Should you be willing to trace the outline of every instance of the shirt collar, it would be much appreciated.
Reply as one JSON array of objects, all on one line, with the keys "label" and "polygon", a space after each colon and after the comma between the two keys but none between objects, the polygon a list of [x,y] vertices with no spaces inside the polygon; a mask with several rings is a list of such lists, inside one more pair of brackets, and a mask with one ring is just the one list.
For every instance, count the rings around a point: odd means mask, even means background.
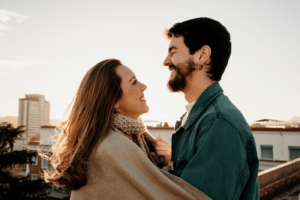
[{"label": "shirt collar", "polygon": [[187,113],[189,113],[196,102],[197,101],[195,101],[191,103],[186,105],[185,107],[187,111]]},{"label": "shirt collar", "polygon": [[219,83],[220,82],[215,82],[215,83],[208,87],[200,96],[191,108],[188,118],[183,127],[185,129],[189,128],[197,118],[210,103],[217,97],[223,93],[223,91]]}]

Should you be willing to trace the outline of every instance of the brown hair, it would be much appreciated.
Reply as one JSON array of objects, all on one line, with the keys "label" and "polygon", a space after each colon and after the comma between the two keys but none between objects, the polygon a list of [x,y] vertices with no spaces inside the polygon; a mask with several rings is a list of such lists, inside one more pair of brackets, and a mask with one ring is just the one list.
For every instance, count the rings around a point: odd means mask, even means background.
[{"label": "brown hair", "polygon": [[51,182],[62,185],[69,190],[75,190],[80,188],[87,183],[87,178],[86,169],[88,157],[95,148],[108,134],[111,127],[111,123],[114,111],[114,105],[120,98],[122,94],[121,85],[121,79],[116,73],[116,68],[123,63],[116,59],[108,59],[98,63],[87,72],[82,81],[74,98],[68,108],[74,103],[68,119],[62,123],[62,131],[55,141],[53,147],[53,154],[49,157],[44,153],[40,152],[41,156],[46,157],[50,160],[51,164],[54,168],[54,172],[46,171],[44,173],[46,183],[47,182]]}]

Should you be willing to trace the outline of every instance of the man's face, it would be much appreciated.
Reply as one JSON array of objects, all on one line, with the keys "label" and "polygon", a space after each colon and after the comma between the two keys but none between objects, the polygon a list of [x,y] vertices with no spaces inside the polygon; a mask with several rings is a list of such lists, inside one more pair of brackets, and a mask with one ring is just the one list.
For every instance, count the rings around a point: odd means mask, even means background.
[{"label": "man's face", "polygon": [[175,37],[173,36],[170,41],[169,50],[168,49],[168,54],[164,62],[164,66],[168,66],[170,71],[171,71],[170,78],[167,85],[170,91],[173,92],[178,92],[183,91],[187,84],[187,77],[191,75],[191,74],[194,69],[195,64],[193,60],[193,56],[189,54],[189,50],[188,48],[184,43],[183,37]]}]

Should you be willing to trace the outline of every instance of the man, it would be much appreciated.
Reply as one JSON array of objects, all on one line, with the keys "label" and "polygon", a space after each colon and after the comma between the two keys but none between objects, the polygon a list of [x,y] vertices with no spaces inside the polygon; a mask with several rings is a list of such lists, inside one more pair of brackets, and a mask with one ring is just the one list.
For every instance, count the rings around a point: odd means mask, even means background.
[{"label": "man", "polygon": [[[220,23],[214,20],[207,18],[196,18],[176,24],[170,29],[165,32],[170,42],[167,56],[163,64],[169,67],[171,73],[168,87],[171,92],[183,92],[188,103],[186,107],[187,111],[175,125],[175,132],[172,136],[172,155],[173,169],[169,171],[175,175],[180,177],[194,186],[215,200],[224,199],[233,200],[237,199],[254,200],[259,199],[258,174],[258,168],[259,164],[257,155],[255,142],[250,128],[240,111],[236,108],[224,94],[219,82],[226,67],[231,54],[231,46],[230,35],[226,28]],[[165,157],[165,163],[168,164],[170,160],[170,152],[168,149],[168,145],[160,136],[155,139],[155,149],[157,154]]]}]

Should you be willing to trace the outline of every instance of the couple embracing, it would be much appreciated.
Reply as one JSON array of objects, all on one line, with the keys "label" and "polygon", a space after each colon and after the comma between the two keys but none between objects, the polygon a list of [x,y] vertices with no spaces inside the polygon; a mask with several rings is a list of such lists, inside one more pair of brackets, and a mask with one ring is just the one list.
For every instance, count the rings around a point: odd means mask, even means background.
[{"label": "couple embracing", "polygon": [[73,107],[67,121],[63,123],[63,132],[57,137],[50,160],[54,168],[52,172],[45,172],[45,181],[59,184],[72,191],[71,200],[84,199],[196,199],[202,200],[207,199],[238,200],[236,199],[259,200],[258,176],[258,160],[255,143],[251,130],[240,111],[236,108],[224,94],[219,82],[224,72],[231,54],[231,46],[230,35],[226,28],[219,22],[208,18],[197,18],[175,24],[164,33],[171,40],[164,64],[171,72],[170,79],[167,86],[171,92],[183,92],[188,103],[185,107],[187,111],[176,124],[172,139],[172,147],[160,136],[154,139],[147,130],[140,116],[149,111],[143,92],[147,87],[137,78],[132,70],[116,59],[110,59],[99,62],[87,72],[82,81],[72,103]]}]

